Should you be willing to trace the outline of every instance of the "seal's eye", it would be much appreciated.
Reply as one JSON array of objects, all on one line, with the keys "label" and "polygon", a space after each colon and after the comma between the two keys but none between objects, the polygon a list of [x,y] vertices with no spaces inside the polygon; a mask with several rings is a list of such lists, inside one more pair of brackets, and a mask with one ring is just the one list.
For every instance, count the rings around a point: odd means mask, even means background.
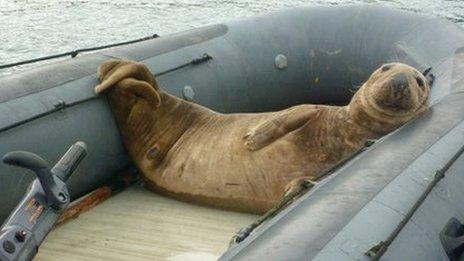
[{"label": "seal's eye", "polygon": [[384,72],[389,70],[390,68],[391,70],[391,65],[386,65],[382,66],[381,70]]},{"label": "seal's eye", "polygon": [[424,89],[424,82],[420,77],[416,77],[416,81],[418,85],[421,89]]}]

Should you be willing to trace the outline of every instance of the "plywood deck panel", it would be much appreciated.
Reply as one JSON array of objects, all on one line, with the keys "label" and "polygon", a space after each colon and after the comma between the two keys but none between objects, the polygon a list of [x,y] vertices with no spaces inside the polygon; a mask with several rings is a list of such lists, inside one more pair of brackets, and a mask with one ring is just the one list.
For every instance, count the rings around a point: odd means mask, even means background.
[{"label": "plywood deck panel", "polygon": [[158,195],[140,186],[133,186],[118,194],[99,205],[95,208],[64,224],[51,232],[41,247],[35,261],[61,260],[135,260],[215,260],[222,252],[226,250],[230,239],[235,232],[255,220],[257,216],[213,209],[181,202]]}]

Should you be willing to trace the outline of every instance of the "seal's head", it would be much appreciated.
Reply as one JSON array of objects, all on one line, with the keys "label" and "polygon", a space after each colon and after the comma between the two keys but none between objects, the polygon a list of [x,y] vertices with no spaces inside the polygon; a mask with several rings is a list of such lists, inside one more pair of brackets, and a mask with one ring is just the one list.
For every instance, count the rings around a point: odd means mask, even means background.
[{"label": "seal's head", "polygon": [[430,88],[429,81],[424,75],[414,68],[405,64],[399,63],[389,63],[383,65],[378,69],[372,73],[370,77],[362,86],[354,96],[348,107],[351,118],[358,124],[366,128],[379,135],[383,135],[395,129],[414,117],[428,109]]}]

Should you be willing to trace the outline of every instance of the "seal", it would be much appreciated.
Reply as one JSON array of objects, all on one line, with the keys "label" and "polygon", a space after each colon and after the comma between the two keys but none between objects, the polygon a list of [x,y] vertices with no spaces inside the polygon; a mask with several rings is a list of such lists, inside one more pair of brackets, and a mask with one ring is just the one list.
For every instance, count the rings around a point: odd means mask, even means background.
[{"label": "seal", "polygon": [[108,92],[109,101],[115,115],[126,148],[150,188],[160,193],[182,200],[231,210],[254,213],[262,213],[273,207],[285,193],[289,193],[308,181],[317,179],[329,169],[361,147],[365,141],[382,137],[428,109],[430,87],[427,78],[415,69],[405,64],[395,63],[386,64],[376,70],[354,95],[350,103],[345,106],[311,105],[300,105],[280,111],[264,113],[222,114],[188,101],[182,100],[161,90],[152,74],[142,63],[120,60],[109,60],[99,67],[100,84],[95,87],[96,93]]}]

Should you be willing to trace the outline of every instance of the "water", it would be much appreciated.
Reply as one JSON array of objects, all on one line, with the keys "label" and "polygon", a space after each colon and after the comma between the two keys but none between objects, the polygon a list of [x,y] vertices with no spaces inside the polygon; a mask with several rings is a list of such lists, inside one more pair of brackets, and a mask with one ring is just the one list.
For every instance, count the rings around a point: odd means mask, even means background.
[{"label": "water", "polygon": [[[130,40],[154,34],[164,35],[197,27],[229,20],[297,6],[311,6],[366,3],[375,3],[446,18],[464,26],[464,1],[458,0],[353,0],[348,1],[338,0],[220,0],[31,0],[0,0],[0,64],[4,64],[77,49]],[[0,76],[5,75],[25,68],[23,67],[14,69],[0,70]]]}]

